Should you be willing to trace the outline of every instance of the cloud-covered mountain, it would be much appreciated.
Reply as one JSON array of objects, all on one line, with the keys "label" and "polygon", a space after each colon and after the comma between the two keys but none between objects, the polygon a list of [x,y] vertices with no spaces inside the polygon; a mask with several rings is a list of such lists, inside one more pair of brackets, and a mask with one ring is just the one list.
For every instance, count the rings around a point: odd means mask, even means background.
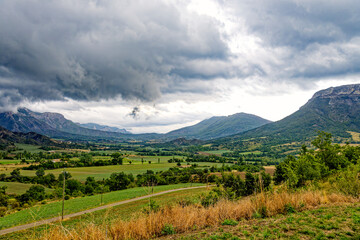
[{"label": "cloud-covered mountain", "polygon": [[131,132],[130,132],[125,129],[120,129],[116,127],[112,127],[104,125],[102,125],[94,123],[87,123],[83,124],[78,124],[82,127],[90,129],[103,131],[108,132],[114,132],[127,134],[131,134]]},{"label": "cloud-covered mountain", "polygon": [[75,123],[65,118],[62,114],[56,113],[52,113],[48,112],[42,113],[34,112],[28,109],[24,108],[19,108],[17,113],[10,112],[6,112],[0,113],[0,126],[4,127],[10,131],[27,133],[30,132],[34,132],[56,138],[73,139],[89,140],[93,137],[100,139],[120,139],[127,138],[127,134],[116,133],[90,129],[82,127]]}]

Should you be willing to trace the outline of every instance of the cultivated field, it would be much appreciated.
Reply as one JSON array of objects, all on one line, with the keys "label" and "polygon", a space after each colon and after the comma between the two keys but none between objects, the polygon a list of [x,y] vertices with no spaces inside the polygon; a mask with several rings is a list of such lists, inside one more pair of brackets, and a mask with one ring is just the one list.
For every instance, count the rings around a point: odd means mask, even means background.
[{"label": "cultivated field", "polygon": [[[144,173],[148,170],[151,170],[155,172],[160,171],[164,171],[172,167],[176,167],[176,163],[152,163],[150,164],[146,162],[142,163],[137,161],[132,163],[133,164],[126,163],[122,165],[97,166],[91,167],[87,167],[69,168],[65,169],[72,175],[72,178],[82,181],[85,181],[88,176],[94,177],[96,181],[97,180],[101,180],[110,177],[111,173],[116,172],[122,172],[135,175]],[[57,177],[61,172],[62,174],[63,169],[56,169],[52,170],[45,170],[45,174],[52,173]],[[21,175],[28,176],[35,176],[35,170],[21,170]],[[219,163],[201,163],[197,163],[199,167],[204,166],[216,166],[220,167],[222,165]],[[0,175],[2,173],[9,175],[12,170],[6,170],[0,171]]]}]

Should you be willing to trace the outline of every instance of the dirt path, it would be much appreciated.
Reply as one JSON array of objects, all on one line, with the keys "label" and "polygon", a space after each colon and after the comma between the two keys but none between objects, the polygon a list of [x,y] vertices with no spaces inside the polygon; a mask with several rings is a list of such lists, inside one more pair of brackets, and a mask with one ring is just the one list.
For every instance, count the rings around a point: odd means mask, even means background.
[{"label": "dirt path", "polygon": [[[85,214],[90,213],[112,207],[132,202],[144,199],[155,196],[157,196],[173,192],[191,189],[202,188],[207,186],[200,186],[198,187],[193,187],[174,189],[156,193],[139,197],[109,204],[94,208],[74,213],[66,215],[64,215],[64,219],[67,219]],[[61,220],[61,216],[57,217],[54,217],[49,219],[45,219],[40,221],[34,222],[28,224],[16,226],[11,228],[0,230],[0,236],[3,235],[14,232],[24,230],[45,224],[46,224]]]}]

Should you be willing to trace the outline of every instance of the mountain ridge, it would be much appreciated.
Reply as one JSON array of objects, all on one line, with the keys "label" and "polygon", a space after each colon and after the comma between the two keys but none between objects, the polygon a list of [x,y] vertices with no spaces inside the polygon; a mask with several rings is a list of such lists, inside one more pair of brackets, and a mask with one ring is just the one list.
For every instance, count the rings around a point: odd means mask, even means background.
[{"label": "mountain ridge", "polygon": [[82,127],[90,129],[102,131],[109,132],[114,132],[128,134],[132,134],[132,133],[128,131],[124,128],[122,129],[115,127],[113,127],[105,125],[94,123],[76,123]]},{"label": "mountain ridge", "polygon": [[165,135],[172,136],[192,138],[197,138],[203,140],[207,140],[215,138],[214,135],[218,138],[229,135],[246,131],[266,124],[272,122],[255,115],[241,112],[242,113],[238,113],[226,116],[215,116],[204,120],[194,125],[178,129],[170,132]]},{"label": "mountain ridge", "polygon": [[300,141],[316,135],[318,131],[326,131],[341,137],[349,138],[350,134],[346,131],[351,131],[360,132],[360,84],[346,85],[324,89],[317,92],[298,110],[292,114],[278,121],[238,134],[226,137],[222,139],[217,139],[221,142],[228,141],[241,140],[264,137],[281,139],[283,142]]},{"label": "mountain ridge", "polygon": [[[207,140],[217,138],[244,131],[270,122],[270,121],[251,114],[243,113],[239,113],[227,116],[218,116],[203,120],[197,124],[183,128],[175,130],[165,134],[148,133],[144,134],[138,134],[115,132],[110,132],[97,129],[91,129],[84,127],[65,118],[62,114],[49,112],[39,113],[26,108],[19,108],[17,113],[7,112],[0,113],[0,125],[11,131],[24,132],[35,132],[55,138],[61,138],[69,140],[144,140],[144,141],[154,139],[165,141],[170,141],[174,139],[181,138]],[[103,125],[96,125],[107,127]]]}]

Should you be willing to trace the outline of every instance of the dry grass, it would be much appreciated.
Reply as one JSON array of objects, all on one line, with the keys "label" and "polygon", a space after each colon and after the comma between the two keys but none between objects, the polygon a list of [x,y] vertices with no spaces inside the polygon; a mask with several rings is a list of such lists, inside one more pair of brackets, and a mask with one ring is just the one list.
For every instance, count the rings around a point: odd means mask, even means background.
[{"label": "dry grass", "polygon": [[356,141],[360,141],[360,133],[356,132],[348,131],[347,132],[351,134],[353,140]]},{"label": "dry grass", "polygon": [[257,194],[257,196],[249,197],[235,202],[224,200],[209,208],[205,208],[199,205],[165,207],[161,210],[147,215],[142,215],[130,221],[118,221],[113,223],[109,228],[105,229],[104,226],[97,226],[90,224],[83,228],[76,228],[76,230],[67,231],[62,228],[58,228],[50,230],[44,235],[43,239],[92,239],[148,239],[163,235],[164,226],[171,225],[175,229],[177,233],[183,233],[197,229],[218,225],[226,219],[232,219],[236,220],[249,219],[255,216],[272,216],[281,213],[286,213],[291,208],[298,211],[312,209],[321,205],[358,202],[354,198],[335,193],[328,194],[324,192],[316,191],[304,191],[292,193],[283,190],[282,192]]}]

